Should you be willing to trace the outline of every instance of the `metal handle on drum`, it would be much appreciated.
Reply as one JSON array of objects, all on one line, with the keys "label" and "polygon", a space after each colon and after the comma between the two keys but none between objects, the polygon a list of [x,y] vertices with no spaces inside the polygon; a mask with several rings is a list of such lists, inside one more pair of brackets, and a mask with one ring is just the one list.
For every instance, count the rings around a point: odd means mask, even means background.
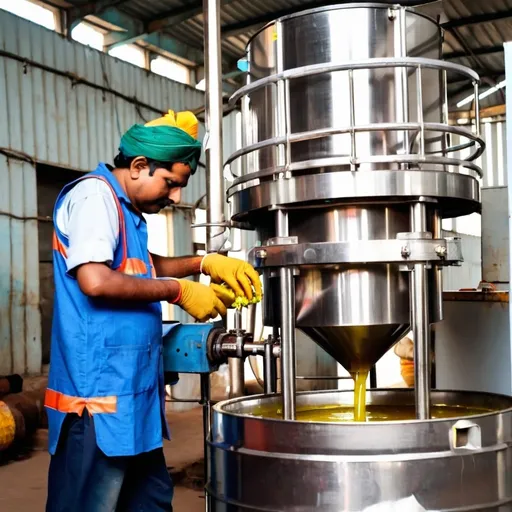
[{"label": "metal handle on drum", "polygon": [[481,429],[480,425],[473,423],[468,420],[460,420],[453,425],[449,432],[450,447],[452,451],[459,451],[478,450],[482,448]]}]

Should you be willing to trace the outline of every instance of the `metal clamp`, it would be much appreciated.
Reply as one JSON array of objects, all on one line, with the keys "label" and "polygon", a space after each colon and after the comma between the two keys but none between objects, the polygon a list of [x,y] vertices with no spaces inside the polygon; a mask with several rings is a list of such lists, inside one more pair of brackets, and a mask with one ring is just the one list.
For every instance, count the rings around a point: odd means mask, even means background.
[{"label": "metal clamp", "polygon": [[403,238],[402,239],[336,242],[306,243],[291,245],[269,245],[252,249],[248,255],[249,262],[258,268],[319,265],[354,264],[387,263],[395,263],[400,264],[421,262],[439,265],[458,265],[462,260],[461,244],[460,239]]}]

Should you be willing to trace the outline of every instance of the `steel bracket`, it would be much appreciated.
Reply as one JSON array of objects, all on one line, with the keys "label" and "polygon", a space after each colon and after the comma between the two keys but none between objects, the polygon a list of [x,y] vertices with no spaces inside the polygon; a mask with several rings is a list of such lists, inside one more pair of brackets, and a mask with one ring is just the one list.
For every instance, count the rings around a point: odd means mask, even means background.
[{"label": "steel bracket", "polygon": [[[460,238],[438,239],[426,238],[424,233],[415,233],[395,239],[385,240],[367,240],[344,242],[331,242],[269,245],[252,249],[248,255],[248,261],[257,268],[263,269],[267,268],[294,267],[321,265],[392,263],[401,264],[423,263],[435,265],[455,265],[463,261]],[[409,235],[421,236],[422,238],[413,238]]]}]

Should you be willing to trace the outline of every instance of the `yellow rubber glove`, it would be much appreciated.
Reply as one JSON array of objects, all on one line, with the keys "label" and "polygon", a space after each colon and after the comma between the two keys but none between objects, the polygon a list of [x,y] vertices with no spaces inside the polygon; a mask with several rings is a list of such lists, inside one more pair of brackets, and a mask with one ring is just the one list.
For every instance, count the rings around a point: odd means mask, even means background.
[{"label": "yellow rubber glove", "polygon": [[219,315],[224,316],[227,314],[227,309],[223,302],[219,299],[214,291],[208,286],[193,281],[185,280],[177,280],[181,288],[181,293],[175,303],[181,307],[189,314],[200,322],[204,322]]},{"label": "yellow rubber glove", "polygon": [[229,287],[218,284],[212,282],[209,287],[214,291],[216,295],[223,303],[227,308],[232,308],[236,298],[235,294]]},{"label": "yellow rubber glove", "polygon": [[263,296],[254,294],[251,300],[244,296],[235,296],[235,293],[224,283],[220,285],[215,283],[211,283],[210,286],[215,292],[218,297],[225,305],[229,309],[240,309],[248,306],[251,304],[255,304],[261,301],[262,297]]},{"label": "yellow rubber glove", "polygon": [[253,292],[252,287],[254,287],[254,292],[257,297],[261,297],[262,291],[259,275],[251,265],[241,260],[224,256],[219,254],[212,253],[205,255],[201,263],[201,272],[210,276],[213,283],[220,284],[224,282],[234,291],[236,296],[245,296],[248,300],[253,300]]}]

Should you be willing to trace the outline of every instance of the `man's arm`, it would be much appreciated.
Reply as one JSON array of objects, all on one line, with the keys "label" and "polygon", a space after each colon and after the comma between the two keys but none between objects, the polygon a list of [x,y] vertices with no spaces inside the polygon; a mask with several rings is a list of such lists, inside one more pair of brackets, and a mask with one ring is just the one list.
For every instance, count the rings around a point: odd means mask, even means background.
[{"label": "man's arm", "polygon": [[203,322],[221,315],[226,316],[227,308],[210,287],[192,281],[182,280],[163,280],[147,279],[128,276],[112,270],[105,265],[94,263],[89,263],[78,268],[77,275],[78,284],[83,293],[94,298],[100,298],[115,301],[133,301],[156,302],[164,300],[175,303],[196,319]]},{"label": "man's arm", "polygon": [[110,267],[119,238],[119,218],[116,204],[111,189],[101,180],[87,179],[77,185],[69,194],[57,214],[57,226],[68,239],[68,247],[66,264],[69,275],[76,278],[83,293],[91,297],[108,299],[149,302],[168,301],[173,302],[179,298],[181,286],[177,281],[161,281],[130,276],[114,271]]},{"label": "man's arm", "polygon": [[159,256],[161,255],[151,254],[156,272],[158,277],[169,277],[182,278],[199,274],[202,256],[167,257]]},{"label": "man's arm", "polygon": [[78,283],[81,290],[84,294],[90,297],[112,300],[118,300],[152,302],[168,301],[173,302],[179,298],[181,288],[179,282],[172,280],[160,280],[140,278],[126,275],[111,269],[106,265],[99,263],[88,263],[79,267],[76,274]]}]

